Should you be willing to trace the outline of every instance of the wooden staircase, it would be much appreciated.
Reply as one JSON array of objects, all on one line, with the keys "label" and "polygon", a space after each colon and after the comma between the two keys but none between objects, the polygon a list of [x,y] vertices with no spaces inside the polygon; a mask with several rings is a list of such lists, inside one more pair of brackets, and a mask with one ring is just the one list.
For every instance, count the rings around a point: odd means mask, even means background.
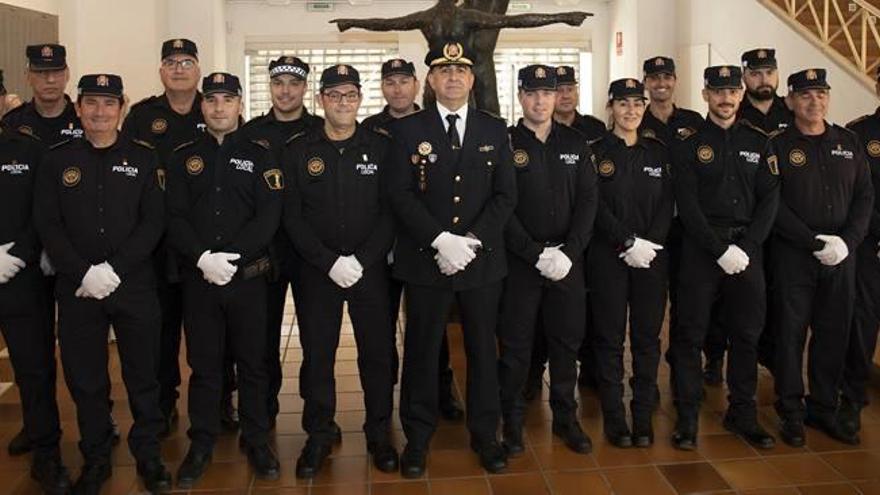
[{"label": "wooden staircase", "polygon": [[855,77],[860,80],[868,87],[873,89],[876,81],[875,77],[880,60],[880,0],[757,0],[797,31],[807,38],[834,60],[844,67]]}]

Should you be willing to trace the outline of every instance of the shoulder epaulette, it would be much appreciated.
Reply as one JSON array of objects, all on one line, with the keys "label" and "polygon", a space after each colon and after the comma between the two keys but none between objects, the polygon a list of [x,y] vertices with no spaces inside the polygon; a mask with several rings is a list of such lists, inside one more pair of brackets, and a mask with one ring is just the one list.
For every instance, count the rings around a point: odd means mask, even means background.
[{"label": "shoulder epaulette", "polygon": [[420,109],[397,119],[397,121],[399,121],[413,118],[420,115],[424,112],[424,109]]},{"label": "shoulder epaulette", "polygon": [[192,141],[188,141],[181,144],[177,146],[173,149],[173,152],[175,152],[185,148],[195,143],[197,141],[193,140]]},{"label": "shoulder epaulette", "polygon": [[[41,141],[41,138],[32,131],[30,127],[22,126],[17,129],[13,129],[14,134],[20,136],[25,137],[31,139],[35,141]],[[7,131],[10,129],[4,129]]]},{"label": "shoulder epaulette", "polygon": [[759,127],[753,124],[747,119],[740,119],[740,123],[747,128],[753,131],[757,132],[766,137],[770,137],[770,133]]},{"label": "shoulder epaulette", "polygon": [[264,139],[250,139],[250,142],[264,149],[269,150],[270,150],[271,147],[268,141]]},{"label": "shoulder epaulette", "polygon": [[680,128],[676,134],[676,136],[678,139],[683,141],[686,140],[695,134],[696,134],[697,130],[692,127],[684,127]]},{"label": "shoulder epaulette", "polygon": [[143,98],[136,103],[132,105],[132,108],[144,104],[149,103],[153,101],[158,97],[154,95]]},{"label": "shoulder epaulette", "polygon": [[478,111],[497,120],[499,120],[503,122],[507,121],[500,116],[494,113],[484,109],[478,109]]},{"label": "shoulder epaulette", "polygon": [[847,128],[858,123],[863,121],[867,119],[871,115],[864,115],[852,120],[845,125]]},{"label": "shoulder epaulette", "polygon": [[132,139],[133,142],[141,146],[151,150],[155,150],[155,146],[145,141],[138,139]]},{"label": "shoulder epaulette", "polygon": [[391,135],[388,130],[383,127],[375,126],[369,128],[374,132],[381,135],[386,137],[391,138]]},{"label": "shoulder epaulette", "polygon": [[601,136],[596,139],[592,140],[588,140],[587,142],[591,147],[601,142],[606,138],[603,136]]},{"label": "shoulder epaulette", "polygon": [[53,150],[61,147],[74,141],[71,139],[67,139],[62,141],[61,141],[50,146],[48,150]]},{"label": "shoulder epaulette", "polygon": [[[640,137],[649,141],[652,141],[657,143],[665,147],[667,146],[665,142],[654,134],[648,133],[650,134],[646,134],[642,133]],[[683,138],[681,139],[685,139],[687,138]]]},{"label": "shoulder epaulette", "polygon": [[303,130],[301,131],[296,133],[289,137],[284,143],[289,144],[299,138],[304,136],[308,134],[307,130]]}]

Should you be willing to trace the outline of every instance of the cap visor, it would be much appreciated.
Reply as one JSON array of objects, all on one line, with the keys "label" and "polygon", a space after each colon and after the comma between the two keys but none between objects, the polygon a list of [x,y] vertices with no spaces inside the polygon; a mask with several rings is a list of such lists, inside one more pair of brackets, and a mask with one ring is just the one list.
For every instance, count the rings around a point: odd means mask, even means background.
[{"label": "cap visor", "polygon": [[34,64],[32,63],[27,66],[30,71],[36,72],[62,70],[67,68],[67,63],[61,64]]},{"label": "cap visor", "polygon": [[384,79],[391,76],[396,75],[401,75],[415,77],[415,74],[411,72],[403,70],[396,70],[396,69],[387,72],[381,76],[383,80]]}]

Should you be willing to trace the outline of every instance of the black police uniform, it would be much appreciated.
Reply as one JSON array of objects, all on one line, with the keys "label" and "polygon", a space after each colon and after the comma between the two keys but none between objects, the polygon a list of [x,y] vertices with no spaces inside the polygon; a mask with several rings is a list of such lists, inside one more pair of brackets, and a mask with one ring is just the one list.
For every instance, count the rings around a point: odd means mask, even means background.
[{"label": "black police uniform", "polygon": [[[500,355],[498,369],[505,429],[516,428],[521,431],[527,410],[522,391],[527,379],[536,323],[541,320],[546,334],[551,378],[550,399],[554,423],[569,424],[577,420],[574,392],[577,378],[577,353],[583,340],[585,314],[582,306],[585,295],[583,253],[590,239],[598,200],[590,147],[581,134],[566,126],[554,122],[545,142],[541,142],[522,120],[508,129],[514,153],[518,203],[505,229],[505,244],[508,251],[508,276],[505,280],[498,331]],[[573,263],[565,279],[554,282],[542,276],[535,266],[544,247],[560,246],[562,251]]]},{"label": "black police uniform", "polygon": [[[774,278],[778,289],[775,303],[779,309],[774,366],[777,414],[786,422],[801,423],[804,419],[802,363],[807,327],[811,328],[808,363],[810,394],[806,400],[806,419],[827,426],[837,407],[840,378],[844,368],[853,309],[856,250],[867,232],[873,205],[873,187],[862,144],[854,133],[836,125],[826,124],[825,132],[818,136],[806,136],[794,125],[768,140],[768,159],[778,163],[781,201],[771,240],[771,251],[774,261]],[[837,235],[846,242],[850,254],[836,266],[822,265],[812,253],[822,250],[825,244],[814,237],[819,234]],[[789,76],[790,93],[825,81],[824,71],[811,69]]]},{"label": "black police uniform", "polygon": [[28,102],[10,111],[3,116],[3,123],[7,128],[16,130],[21,133],[37,136],[45,150],[61,142],[74,138],[82,138],[83,130],[72,101],[65,95],[65,108],[59,116],[48,118],[39,114],[33,101]]},{"label": "black police uniform", "polygon": [[666,145],[656,138],[641,136],[632,147],[613,133],[609,132],[593,145],[599,180],[600,201],[596,221],[595,237],[588,252],[596,366],[606,436],[612,439],[627,436],[626,413],[623,401],[624,355],[628,310],[633,369],[631,413],[635,435],[652,438],[651,418],[657,394],[657,371],[660,354],[659,334],[665,313],[668,260],[665,251],[659,250],[649,268],[631,268],[619,257],[627,248],[627,243],[637,237],[664,246],[672,217],[673,200],[668,151]]},{"label": "black police uniform", "polygon": [[[281,349],[281,330],[288,285],[297,301],[299,283],[295,281],[303,260],[295,249],[285,229],[281,226],[274,236],[269,251],[273,267],[267,290],[266,363],[269,380],[268,399],[269,418],[273,423],[279,411],[278,395],[282,386]],[[277,163],[281,163],[286,141],[306,129],[322,127],[323,119],[307,112],[304,107],[301,118],[291,121],[279,121],[271,108],[266,114],[251,120],[242,128],[242,132],[250,139],[267,144]]]},{"label": "black police uniform", "polygon": [[[714,311],[719,311],[730,343],[727,379],[729,388],[727,421],[752,427],[756,421],[757,345],[765,320],[766,300],[762,247],[772,227],[779,199],[776,181],[763,159],[767,136],[762,130],[745,121],[736,122],[726,131],[708,118],[695,135],[684,138],[675,157],[674,173],[677,203],[684,226],[684,241],[679,276],[679,304],[677,308],[677,326],[671,329],[670,341],[676,401],[682,433],[691,436],[696,433],[697,419],[702,392],[701,351]],[[727,275],[716,262],[731,245],[736,245],[749,256],[749,264],[742,273]]]},{"label": "black police uniform", "polygon": [[[391,115],[389,110],[390,106],[386,105],[380,113],[369,116],[361,122],[361,125],[369,129],[382,129],[387,130],[388,126],[398,118]],[[419,105],[414,103],[414,111],[419,111],[422,109]]]},{"label": "black police uniform", "polygon": [[741,121],[745,120],[769,134],[773,132],[783,130],[792,124],[793,116],[782,97],[774,94],[772,103],[769,110],[766,114],[752,105],[751,101],[746,96],[743,100],[738,111],[737,119]]},{"label": "black police uniform", "polygon": [[7,347],[21,398],[25,431],[35,451],[35,461],[59,455],[59,442],[61,435],[55,385],[56,373],[54,321],[49,320],[47,306],[55,302],[46,296],[46,283],[40,269],[41,246],[32,218],[32,210],[36,179],[41,156],[41,147],[35,138],[0,127],[0,200],[6,213],[0,226],[0,244],[15,242],[8,253],[24,261],[27,265],[9,281],[0,285],[0,324]]},{"label": "black police uniform", "polygon": [[[159,359],[157,370],[160,387],[160,404],[166,419],[171,415],[179,395],[177,389],[181,382],[179,357],[183,311],[183,300],[177,264],[165,237],[154,255],[162,322]],[[148,97],[133,106],[123,125],[123,133],[149,143],[155,147],[160,158],[159,165],[164,181],[167,176],[167,165],[170,161],[174,148],[186,142],[195,140],[203,133],[205,124],[201,111],[201,94],[197,93],[190,110],[187,114],[181,114],[172,109],[165,94]]]},{"label": "black police uniform", "polygon": [[[291,239],[304,261],[299,278],[304,289],[298,293],[297,310],[303,353],[299,390],[304,402],[302,423],[311,440],[328,446],[336,436],[333,424],[336,401],[334,366],[344,302],[348,303],[358,350],[358,365],[366,409],[364,428],[368,444],[387,443],[392,412],[391,337],[387,330],[389,325],[386,256],[393,242],[392,217],[385,190],[387,156],[389,141],[386,136],[359,125],[351,138],[345,141],[331,141],[320,127],[310,128],[292,139],[285,150],[284,167],[288,183],[285,199],[284,224]],[[342,289],[327,275],[339,257],[354,255],[363,268],[362,278],[352,287]]]},{"label": "black police uniform", "polygon": [[[155,370],[159,341],[159,310],[151,256],[164,230],[164,200],[157,171],[157,155],[150,145],[121,137],[109,148],[94,148],[87,139],[74,139],[58,145],[47,154],[40,166],[35,200],[34,217],[41,239],[58,273],[56,292],[59,309],[58,333],[65,378],[77,408],[77,417],[81,439],[79,445],[87,465],[109,465],[113,433],[110,414],[107,340],[110,324],[114,328],[127,392],[134,422],[128,436],[129,449],[140,463],[159,457],[158,435],[163,422],[159,404],[159,391]],[[106,260],[123,282],[105,299],[84,298],[74,295],[88,269]]]},{"label": "black police uniform", "polygon": [[[389,127],[394,141],[389,195],[399,224],[393,275],[406,284],[406,321],[400,414],[410,450],[426,451],[437,422],[437,358],[446,327],[448,310],[457,301],[461,312],[468,365],[467,424],[474,446],[481,446],[494,441],[500,413],[494,336],[503,277],[507,274],[503,229],[516,203],[516,188],[506,127],[502,119],[468,107],[465,132],[460,150],[452,149],[445,125],[436,106],[432,105],[424,110],[398,120]],[[441,275],[430,243],[444,230],[459,235],[474,234],[483,244],[476,257],[463,271],[451,276]]]},{"label": "black police uniform", "polygon": [[[853,318],[853,329],[850,338],[842,384],[842,410],[849,414],[855,430],[859,430],[859,411],[868,404],[867,387],[869,383],[880,324],[880,260],[877,253],[880,247],[880,207],[875,198],[867,235],[856,251],[856,296]],[[880,189],[880,109],[875,113],[864,116],[849,123],[846,127],[858,134],[869,164],[875,193]]]},{"label": "black police uniform", "polygon": [[[265,362],[266,276],[270,268],[268,246],[279,225],[281,210],[281,173],[270,151],[261,144],[247,139],[240,130],[225,136],[221,145],[207,132],[196,141],[179,146],[174,152],[169,167],[168,189],[170,242],[181,258],[181,275],[184,297],[184,329],[187,341],[187,359],[193,372],[189,388],[189,406],[191,451],[210,453],[219,430],[223,363],[227,345],[231,347],[237,369],[243,443],[253,447],[266,445],[269,426],[266,397],[268,384]],[[233,263],[239,268],[231,282],[221,287],[206,281],[196,264],[204,251],[236,253],[242,257]]]}]

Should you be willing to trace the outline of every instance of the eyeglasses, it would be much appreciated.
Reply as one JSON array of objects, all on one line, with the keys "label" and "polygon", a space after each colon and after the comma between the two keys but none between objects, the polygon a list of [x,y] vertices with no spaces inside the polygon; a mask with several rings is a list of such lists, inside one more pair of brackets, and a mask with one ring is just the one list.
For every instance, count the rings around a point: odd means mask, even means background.
[{"label": "eyeglasses", "polygon": [[356,91],[346,92],[348,93],[343,93],[336,91],[323,92],[324,96],[334,103],[340,103],[344,99],[346,102],[351,103],[355,102],[360,98],[360,93]]},{"label": "eyeglasses", "polygon": [[170,70],[174,70],[175,68],[179,67],[183,70],[189,70],[193,69],[196,65],[196,61],[190,59],[176,60],[168,58],[162,61],[162,67]]}]

